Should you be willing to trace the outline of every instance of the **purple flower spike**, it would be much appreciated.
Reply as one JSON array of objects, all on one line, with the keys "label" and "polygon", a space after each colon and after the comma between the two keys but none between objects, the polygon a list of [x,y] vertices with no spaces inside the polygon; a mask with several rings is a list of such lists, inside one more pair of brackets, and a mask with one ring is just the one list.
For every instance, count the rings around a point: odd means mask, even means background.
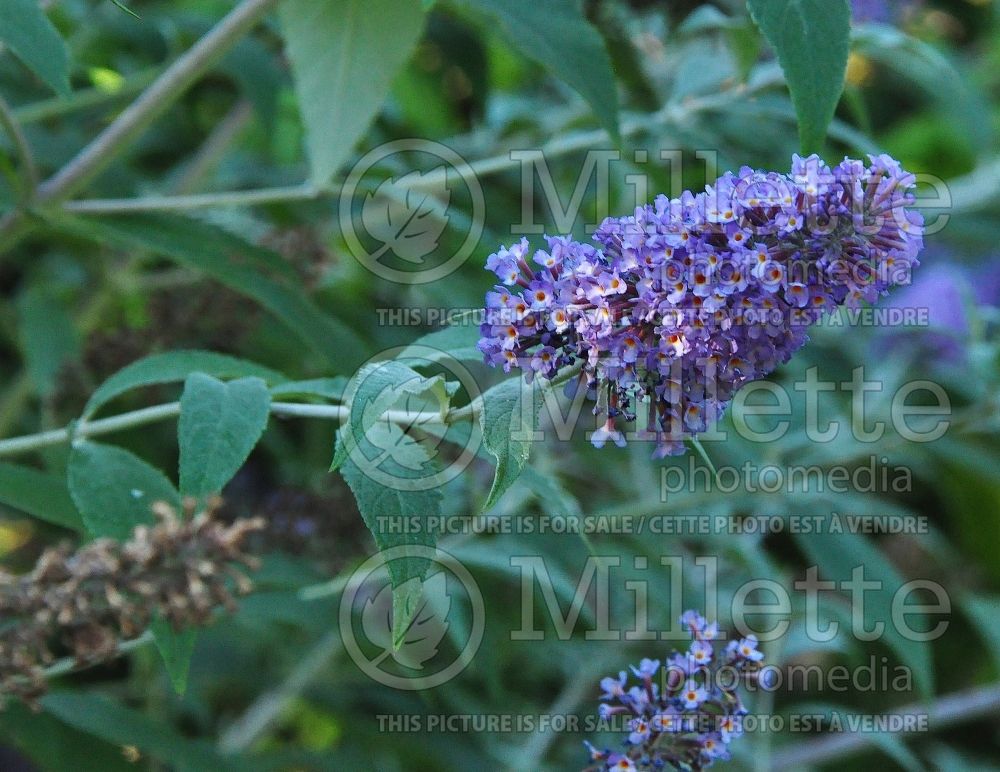
[{"label": "purple flower spike", "polygon": [[[670,769],[691,772],[708,768],[716,761],[730,758],[730,744],[744,733],[743,720],[747,713],[740,697],[740,687],[761,677],[763,655],[754,636],[732,641],[727,647],[727,657],[715,657],[705,632],[710,631],[712,638],[719,638],[718,625],[692,610],[684,613],[681,620],[693,639],[685,653],[673,651],[662,668],[658,660],[644,659],[629,669],[642,683],[630,686],[625,671],[599,681],[602,693],[598,716],[603,722],[613,722],[624,731],[622,753],[600,750],[585,742],[591,764],[586,772],[606,772],[623,769],[652,772]],[[658,677],[659,683],[652,683],[652,677]]]},{"label": "purple flower spike", "polygon": [[806,327],[837,307],[873,302],[893,285],[907,284],[923,245],[921,216],[911,208],[914,177],[887,155],[871,156],[869,165],[848,158],[831,170],[818,156],[795,157],[788,175],[743,168],[737,174],[727,173],[699,194],[685,192],[678,200],[660,196],[631,216],[605,219],[594,235],[597,247],[560,237],[547,237],[548,249],[536,251],[529,266],[527,240],[497,251],[486,263],[503,284],[489,293],[479,346],[486,362],[550,379],[563,367],[579,364],[588,393],[596,395],[605,419],[591,437],[595,445],[626,442],[618,422],[641,422],[640,435],[656,440],[655,457],[684,453],[683,439],[703,431],[721,416],[739,387],[769,374],[807,341]]}]

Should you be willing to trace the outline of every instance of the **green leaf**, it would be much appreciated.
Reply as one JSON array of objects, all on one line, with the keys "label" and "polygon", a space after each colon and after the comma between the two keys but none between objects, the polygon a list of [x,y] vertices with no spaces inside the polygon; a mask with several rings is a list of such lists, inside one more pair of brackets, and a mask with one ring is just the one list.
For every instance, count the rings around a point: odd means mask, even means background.
[{"label": "green leaf", "polygon": [[322,378],[299,381],[293,381],[271,386],[270,393],[273,399],[282,400],[292,398],[318,398],[323,400],[338,401],[342,398],[348,381],[343,375],[330,378]]},{"label": "green leaf", "polygon": [[[393,454],[378,467],[403,483],[400,487],[386,486],[383,481],[372,479],[349,455],[339,470],[355,496],[359,510],[380,551],[401,547],[402,557],[389,561],[387,568],[393,588],[393,644],[398,648],[419,605],[419,584],[410,581],[423,578],[430,565],[426,556],[419,554],[406,555],[406,546],[435,547],[436,535],[429,529],[429,519],[441,516],[441,494],[439,490],[404,490],[406,480],[424,478],[426,468],[435,464],[422,444],[407,439],[398,426],[378,421],[358,442],[357,451],[369,458],[379,454],[379,448],[394,447]],[[412,527],[400,528],[398,524],[406,522]]]},{"label": "green leaf", "polygon": [[203,372],[218,378],[258,377],[269,383],[278,384],[285,382],[286,378],[278,372],[252,362],[208,351],[190,350],[180,350],[161,354],[154,354],[131,363],[107,379],[92,395],[85,406],[82,418],[87,421],[103,406],[117,397],[135,388],[160,384],[183,381],[193,372]]},{"label": "green leaf", "polygon": [[191,628],[179,631],[175,631],[169,623],[161,617],[157,617],[151,622],[150,629],[153,634],[155,643],[163,661],[172,685],[178,695],[183,695],[186,689],[190,665],[197,639],[197,630]]},{"label": "green leaf", "polygon": [[35,711],[20,702],[11,700],[4,707],[2,719],[2,735],[4,744],[16,747],[28,759],[34,762],[32,769],[45,770],[49,772],[75,772],[81,769],[81,759],[86,759],[89,769],[105,772],[136,772],[136,767],[125,759],[120,745],[109,743],[99,738],[70,726],[53,715]]},{"label": "green leaf", "polygon": [[253,376],[225,383],[203,373],[193,373],[187,378],[180,402],[181,410],[178,426],[179,452],[179,487],[182,495],[200,497],[219,492],[244,463],[266,428],[270,406],[270,396],[264,381]]},{"label": "green leaf", "polygon": [[245,37],[218,63],[217,68],[235,81],[254,107],[262,123],[268,132],[273,131],[277,116],[279,95],[284,84],[282,68],[277,57],[261,39],[254,37]]},{"label": "green leaf", "polygon": [[583,512],[578,500],[560,482],[554,475],[542,473],[527,465],[522,468],[519,479],[522,484],[535,495],[536,499],[545,507],[548,514],[573,519],[583,518]]},{"label": "green leaf", "polygon": [[[359,509],[380,550],[409,545],[433,546],[437,540],[428,527],[428,518],[441,516],[441,492],[435,488],[425,489],[429,470],[439,471],[430,452],[395,423],[382,419],[383,414],[394,406],[411,413],[439,412],[443,418],[458,384],[446,382],[441,376],[424,377],[401,362],[389,360],[367,364],[361,368],[349,385],[344,400],[349,410],[348,421],[339,429],[331,470],[339,469],[357,499]],[[429,566],[427,556],[405,555],[389,562],[388,568],[393,588],[393,643],[399,648],[420,603],[420,583],[410,581],[423,578]],[[420,523],[416,528],[399,529],[398,523]],[[378,479],[367,470],[378,469]]]},{"label": "green leaf", "polygon": [[[425,377],[399,361],[383,361],[368,364],[360,369],[350,384],[344,398],[349,410],[348,420],[337,436],[338,441],[331,466],[331,472],[340,467],[386,411],[402,399],[406,402],[402,407],[410,412],[429,412],[428,407],[440,412],[442,418],[447,412],[451,398],[459,384],[446,382],[442,376]],[[427,398],[413,401],[413,397]]]},{"label": "green leaf", "polygon": [[141,18],[136,12],[129,8],[123,3],[119,0],[110,0],[117,8],[138,20],[141,20]]},{"label": "green leaf", "polygon": [[[366,231],[383,245],[375,258],[388,251],[401,259],[416,265],[422,264],[428,255],[436,249],[449,218],[440,216],[441,210],[447,210],[451,194],[446,178],[427,173],[431,182],[426,182],[424,172],[411,171],[398,178],[394,177],[382,181],[375,190],[365,195],[361,211],[361,219]],[[423,188],[419,192],[414,188]]]},{"label": "green leaf", "polygon": [[399,650],[403,643],[418,611],[420,611],[423,599],[423,583],[421,579],[415,577],[408,580],[401,586],[393,587],[392,602],[393,609],[392,622],[392,642],[394,650]]},{"label": "green leaf", "polygon": [[0,38],[21,61],[55,91],[64,96],[70,94],[69,67],[69,57],[66,45],[58,32],[42,10],[37,0],[4,0],[0,5]]},{"label": "green leaf", "polygon": [[1000,519],[982,517],[983,511],[993,511],[1000,506],[1000,487],[996,473],[996,464],[1000,463],[1000,454],[995,453],[991,443],[966,441],[949,452],[946,445],[936,451],[936,484],[942,492],[942,508],[952,524],[959,544],[967,556],[977,560],[979,565],[994,579],[1000,576],[1000,567],[994,559],[996,547],[1000,542]]},{"label": "green leaf", "polygon": [[77,693],[64,691],[51,693],[39,700],[43,709],[69,726],[119,746],[135,746],[148,755],[183,769],[195,770],[233,770],[241,768],[240,762],[219,755],[210,744],[185,737],[173,729],[168,722],[157,721],[104,695],[93,693]]},{"label": "green leaf", "polygon": [[0,502],[25,512],[44,521],[76,531],[84,531],[84,525],[66,486],[66,482],[63,478],[28,467],[0,463]]},{"label": "green leaf", "polygon": [[[500,537],[503,541],[500,547],[491,540],[472,540],[466,541],[457,546],[454,553],[466,567],[474,566],[491,570],[504,577],[520,577],[521,568],[511,565],[510,555],[538,554],[537,541],[533,541],[531,536],[522,536]],[[547,578],[557,599],[568,607],[577,602],[576,593],[581,576],[578,570],[568,570],[557,556],[553,560],[546,559]],[[594,610],[590,604],[584,603],[581,608],[581,619],[588,623],[594,623]]]},{"label": "green leaf", "polygon": [[[90,442],[80,442],[71,451],[68,469],[69,488],[89,533],[95,537],[108,537],[121,541],[128,540],[136,526],[155,522],[151,504],[164,500],[180,511],[180,497],[173,485],[160,471],[124,449]],[[176,632],[166,623],[155,620],[151,628],[174,687],[181,694],[184,690],[196,633],[192,631]]]},{"label": "green leaf", "polygon": [[[906,583],[885,556],[863,536],[845,530],[843,533],[801,532],[795,535],[796,540],[811,562],[819,568],[819,577],[839,583],[851,580],[853,569],[863,565],[865,582],[873,580],[880,583],[880,588],[866,590],[864,597],[864,622],[866,630],[872,630],[874,623],[879,622],[885,624],[881,640],[890,647],[911,670],[915,684],[923,696],[929,698],[933,693],[933,672],[931,656],[931,643],[908,640],[895,626],[892,619],[892,603],[894,594]],[[850,635],[849,631],[840,630],[840,635]]]},{"label": "green leaf", "polygon": [[95,537],[108,537],[122,541],[128,540],[137,525],[153,523],[155,519],[151,507],[156,501],[165,501],[180,510],[180,497],[173,485],[163,473],[128,451],[117,447],[85,441],[75,444],[70,455],[68,470],[69,490],[89,533]]},{"label": "green leaf", "polygon": [[538,413],[542,405],[542,391],[535,385],[528,385],[520,377],[504,381],[483,394],[483,406],[480,415],[484,445],[496,461],[496,474],[490,491],[483,509],[491,508],[520,475],[529,457],[530,443],[525,434],[534,431]]},{"label": "green leaf", "polygon": [[995,145],[993,124],[991,120],[989,101],[975,85],[970,72],[944,50],[892,26],[879,24],[866,24],[853,27],[852,39],[857,52],[883,65],[915,85],[936,103],[936,110],[928,113],[932,120],[944,114],[959,136],[968,143],[974,152],[984,152]]},{"label": "green leaf", "polygon": [[995,669],[1000,673],[1000,597],[996,596],[976,595],[968,595],[961,600],[962,607],[966,614],[973,623],[981,638],[988,648],[993,658]]},{"label": "green leaf", "polygon": [[18,297],[17,304],[20,345],[26,364],[26,369],[40,397],[47,398],[54,393],[57,383],[57,377],[65,364],[79,356],[79,341],[72,321],[64,305],[57,300],[52,293],[38,287],[31,287]]},{"label": "green leaf", "polygon": [[470,325],[451,325],[427,334],[418,338],[397,354],[397,360],[418,365],[450,359],[456,361],[483,361],[483,354],[477,347],[479,336],[478,326]]},{"label": "green leaf", "polygon": [[851,13],[848,0],[746,0],[751,16],[775,51],[789,87],[798,119],[801,146],[803,153],[822,152],[825,135],[844,87],[849,50]]},{"label": "green leaf", "polygon": [[347,159],[384,102],[397,71],[406,63],[422,33],[424,13],[419,0],[286,0],[280,7],[279,12],[306,134],[306,141],[313,182],[321,185],[327,183]]},{"label": "green leaf", "polygon": [[495,17],[508,40],[525,55],[541,64],[579,93],[591,107],[596,117],[614,139],[618,139],[618,98],[614,73],[605,43],[598,31],[584,17],[579,0],[461,0],[464,4],[473,6]]},{"label": "green leaf", "polygon": [[878,732],[871,732],[870,736],[873,744],[879,748],[889,757],[907,772],[922,772],[925,768],[924,764],[904,743],[900,735]]},{"label": "green leaf", "polygon": [[366,346],[358,335],[343,323],[326,314],[308,299],[292,268],[274,252],[248,243],[237,236],[216,226],[189,218],[156,214],[127,214],[88,219],[61,219],[58,226],[81,237],[100,242],[108,242],[121,248],[147,250],[203,272],[234,290],[255,300],[283,323],[303,341],[325,357],[330,364],[347,371],[361,362]]}]

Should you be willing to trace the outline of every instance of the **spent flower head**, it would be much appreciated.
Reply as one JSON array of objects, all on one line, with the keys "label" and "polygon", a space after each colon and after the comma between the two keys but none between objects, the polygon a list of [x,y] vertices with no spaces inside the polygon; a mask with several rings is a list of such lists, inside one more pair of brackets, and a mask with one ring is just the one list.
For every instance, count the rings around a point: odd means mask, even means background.
[{"label": "spent flower head", "polygon": [[138,637],[157,616],[177,630],[208,623],[217,607],[235,610],[234,591],[240,595],[251,591],[250,581],[241,568],[255,569],[258,562],[243,549],[248,533],[263,529],[264,521],[256,517],[227,524],[213,518],[214,505],[196,515],[193,510],[181,515],[161,501],[152,507],[158,521],[152,526],[139,526],[125,543],[100,538],[76,549],[66,544],[46,550],[29,573],[19,577],[0,572],[0,616],[5,621],[0,631],[0,702],[5,695],[19,696],[32,705],[47,690],[44,668],[61,655],[68,655],[81,665],[95,664],[115,657],[119,642]]}]

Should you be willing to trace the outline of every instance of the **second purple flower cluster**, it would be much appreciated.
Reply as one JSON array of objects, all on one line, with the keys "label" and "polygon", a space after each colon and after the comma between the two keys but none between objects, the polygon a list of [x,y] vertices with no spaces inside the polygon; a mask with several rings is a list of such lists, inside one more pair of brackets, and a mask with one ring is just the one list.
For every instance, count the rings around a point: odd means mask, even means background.
[{"label": "second purple flower cluster", "polygon": [[681,615],[681,622],[694,640],[685,652],[673,654],[662,666],[659,660],[644,659],[630,670],[638,683],[630,684],[629,674],[622,670],[617,677],[602,678],[600,686],[603,691],[599,717],[607,722],[624,721],[628,735],[623,753],[599,749],[586,742],[592,761],[597,763],[591,770],[631,772],[638,770],[701,770],[718,760],[729,759],[729,744],[743,733],[742,720],[747,713],[736,691],[744,679],[754,677],[764,656],[754,636],[730,641],[721,652],[716,652],[712,642],[719,637],[718,627],[692,609]]}]

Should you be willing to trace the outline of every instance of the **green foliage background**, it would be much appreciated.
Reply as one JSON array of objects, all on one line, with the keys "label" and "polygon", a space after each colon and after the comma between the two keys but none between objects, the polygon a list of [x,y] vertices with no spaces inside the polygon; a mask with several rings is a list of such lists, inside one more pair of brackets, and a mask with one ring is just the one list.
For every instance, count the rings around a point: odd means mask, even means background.
[{"label": "green foliage background", "polygon": [[[0,0],[0,114],[0,438],[25,436],[164,404],[159,420],[73,443],[0,444],[0,556],[7,571],[25,571],[47,544],[97,535],[122,536],[151,517],[146,502],[223,491],[226,516],[266,516],[256,591],[196,638],[153,626],[157,647],[137,645],[112,665],[57,676],[39,714],[12,702],[0,715],[0,767],[7,769],[346,770],[576,769],[584,765],[580,734],[380,733],[376,715],[594,713],[599,677],[665,651],[663,644],[565,640],[514,642],[521,581],[508,556],[540,553],[564,580],[555,588],[565,608],[590,552],[648,557],[660,596],[697,604],[705,588],[693,569],[678,588],[659,555],[718,555],[722,621],[736,588],[750,579],[771,578],[790,588],[808,564],[830,579],[846,579],[858,563],[892,588],[915,576],[940,581],[954,603],[948,633],[930,646],[891,636],[870,645],[843,637],[819,646],[802,635],[803,607],[794,608],[792,634],[768,652],[769,661],[859,665],[873,656],[914,671],[912,694],[865,691],[763,695],[751,707],[758,712],[885,711],[1000,682],[1000,446],[997,441],[1000,178],[1000,3],[989,0],[856,3],[852,22],[846,1],[657,2],[597,0],[287,0],[135,2],[128,7],[89,0]],[[814,366],[822,379],[844,381],[859,364],[890,393],[903,381],[929,377],[945,386],[955,410],[953,426],[938,442],[912,445],[890,431],[876,443],[810,444],[800,415],[783,439],[763,446],[734,438],[705,448],[714,465],[787,464],[908,466],[915,482],[909,494],[673,494],[660,500],[661,468],[689,461],[651,462],[643,445],[597,451],[584,438],[526,446],[509,440],[515,384],[472,362],[475,332],[379,324],[375,308],[477,308],[491,283],[481,264],[521,219],[521,172],[509,149],[545,147],[556,188],[567,202],[588,148],[619,148],[624,155],[605,198],[589,182],[573,232],[631,205],[627,173],[645,173],[654,189],[676,194],[659,149],[718,150],[720,171],[745,165],[783,170],[799,149],[821,151],[827,159],[888,151],[908,168],[948,179],[954,201],[948,228],[930,239],[923,270],[942,265],[961,289],[960,323],[905,331],[825,328],[772,379],[789,387]],[[608,535],[444,536],[436,540],[470,568],[488,598],[483,650],[461,677],[428,693],[393,692],[367,679],[344,654],[337,629],[338,581],[375,549],[399,541],[376,525],[386,505],[403,514],[521,518],[541,513],[623,515],[919,515],[931,525],[926,535],[666,537]],[[273,403],[340,404],[348,378],[372,355],[427,335],[466,362],[488,395],[482,456],[441,492],[387,503],[349,463],[329,474],[337,423],[277,413]],[[472,258],[442,281],[408,287],[381,280],[355,260],[340,228],[338,186],[361,153],[408,136],[443,141],[480,170],[486,201],[485,232]],[[945,729],[912,737],[874,735],[869,746],[817,764],[832,768],[987,769],[1000,764],[996,698]],[[735,746],[731,769],[808,768],[801,734],[751,735]],[[442,398],[461,411],[470,396],[400,362],[396,373],[417,399]],[[190,73],[170,67],[243,10],[249,15]],[[443,235],[442,252],[457,249],[466,235],[473,202],[458,201]],[[849,394],[823,394],[824,415],[850,422]],[[682,609],[664,601],[651,608],[650,626],[664,628]],[[686,162],[685,187],[704,185],[704,166]],[[400,587],[427,568],[417,560],[392,578]],[[376,168],[384,180],[424,168],[415,154],[412,168]],[[875,397],[873,420],[891,421],[889,401]],[[823,613],[842,615],[847,599],[830,595]],[[556,213],[541,206],[534,216],[556,233]],[[365,437],[372,423],[353,414],[347,428]],[[891,599],[879,593],[870,612],[885,617]],[[401,599],[395,622],[405,625],[409,600]],[[133,121],[128,113],[165,83]]]}]

